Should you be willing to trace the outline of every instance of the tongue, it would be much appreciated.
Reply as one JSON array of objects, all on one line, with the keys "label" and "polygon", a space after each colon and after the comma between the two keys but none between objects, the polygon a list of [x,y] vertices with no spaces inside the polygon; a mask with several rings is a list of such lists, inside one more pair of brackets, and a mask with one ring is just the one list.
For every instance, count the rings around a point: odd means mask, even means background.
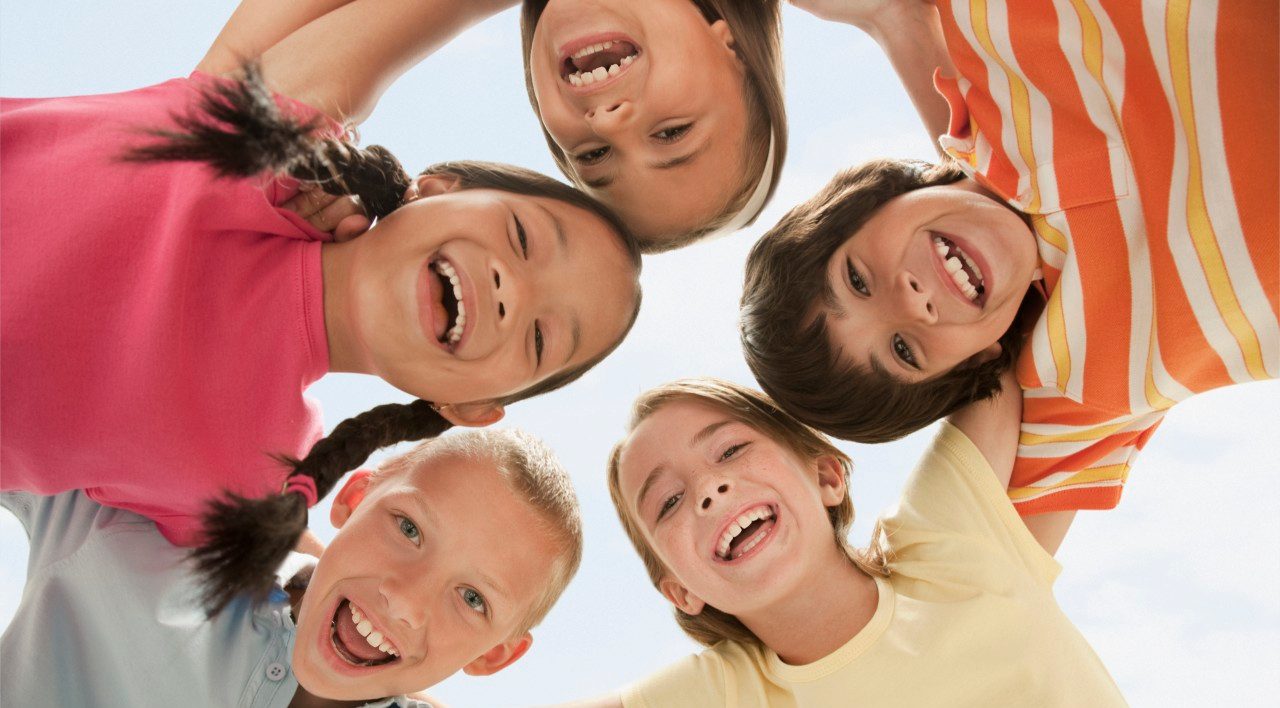
[{"label": "tongue", "polygon": [[343,648],[347,653],[361,661],[369,662],[384,660],[389,656],[376,648],[371,646],[358,631],[351,616],[349,604],[344,602],[338,611],[336,621],[336,629],[337,637]]},{"label": "tongue", "polygon": [[429,292],[428,305],[432,311],[433,333],[438,341],[443,338],[449,323],[449,314],[443,303],[443,285],[441,275],[432,267],[432,277],[427,279]]}]

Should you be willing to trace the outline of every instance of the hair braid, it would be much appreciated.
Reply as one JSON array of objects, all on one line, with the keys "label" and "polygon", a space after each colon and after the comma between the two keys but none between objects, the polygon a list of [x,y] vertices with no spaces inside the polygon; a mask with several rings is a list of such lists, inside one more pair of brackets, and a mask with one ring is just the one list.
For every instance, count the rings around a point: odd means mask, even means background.
[{"label": "hair braid", "polygon": [[[279,492],[263,498],[247,498],[232,493],[208,503],[204,518],[204,542],[192,552],[203,585],[203,599],[210,616],[217,614],[238,595],[246,592],[256,601],[265,598],[273,584],[276,570],[295,546],[307,526],[307,501],[301,493]],[[314,481],[318,499],[327,496],[344,474],[362,464],[377,449],[400,442],[436,437],[452,425],[426,401],[418,400],[411,403],[381,405],[341,422],[330,435],[316,442],[306,456],[301,459],[280,458],[293,468],[293,475],[304,475]]]},{"label": "hair braid", "polygon": [[317,134],[321,122],[315,117],[302,121],[281,110],[254,63],[243,65],[240,79],[211,82],[201,87],[192,112],[172,115],[176,130],[149,129],[144,132],[160,140],[126,151],[124,160],[142,162],[194,161],[208,164],[220,177],[243,178],[269,171],[317,183],[329,194],[357,196],[370,216],[383,218],[402,204],[404,194],[411,184],[410,176],[390,150],[376,145],[363,149],[344,139],[327,138]]}]

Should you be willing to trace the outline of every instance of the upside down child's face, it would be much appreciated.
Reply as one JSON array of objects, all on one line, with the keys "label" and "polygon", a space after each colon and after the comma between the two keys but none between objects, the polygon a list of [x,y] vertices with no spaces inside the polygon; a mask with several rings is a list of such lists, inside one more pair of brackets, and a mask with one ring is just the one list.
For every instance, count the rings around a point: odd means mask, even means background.
[{"label": "upside down child's face", "polygon": [[807,579],[844,557],[835,543],[826,507],[840,504],[845,492],[843,467],[832,457],[805,462],[784,446],[718,408],[689,400],[666,403],[641,422],[627,439],[619,459],[619,486],[629,514],[670,573],[659,585],[664,595],[682,610],[696,615],[707,604],[740,617],[766,611],[769,606],[803,591]]},{"label": "upside down child's face", "polygon": [[691,231],[716,216],[741,188],[747,120],[743,67],[732,50],[733,39],[724,20],[710,25],[690,0],[551,0],[537,20],[528,63],[541,121],[570,164],[576,180],[586,191],[615,209],[643,241],[652,242]]},{"label": "upside down child's face", "polygon": [[447,452],[434,454],[413,469],[372,477],[358,472],[334,499],[333,520],[341,530],[322,554],[302,602],[292,663],[299,682],[310,693],[334,699],[361,699],[421,691],[461,669],[475,675],[494,673],[520,657],[532,642],[529,633],[513,636],[550,578],[560,550],[537,513],[511,490],[494,469],[494,463]]},{"label": "upside down child's face", "polygon": [[844,359],[867,367],[874,363],[901,381],[914,382],[938,375],[975,358],[980,361],[999,354],[999,340],[1012,324],[1035,273],[1037,264],[1036,240],[1021,215],[985,191],[970,179],[953,184],[919,189],[891,199],[831,256],[825,274],[831,299],[821,304],[832,346],[840,350]]},{"label": "upside down child's face", "polygon": [[617,234],[607,222],[587,210],[557,200],[488,189],[455,189],[451,177],[418,177],[420,198],[400,207],[359,239],[325,246],[325,309],[334,369],[375,374],[403,391],[440,404],[459,404],[500,399],[599,355],[622,336],[638,299],[638,274]]}]

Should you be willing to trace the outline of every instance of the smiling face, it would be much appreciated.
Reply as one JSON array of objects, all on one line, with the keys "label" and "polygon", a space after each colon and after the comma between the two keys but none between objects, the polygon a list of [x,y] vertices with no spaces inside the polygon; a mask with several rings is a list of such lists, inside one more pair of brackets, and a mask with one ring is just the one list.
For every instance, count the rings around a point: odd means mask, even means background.
[{"label": "smiling face", "polygon": [[428,454],[420,465],[372,478],[367,472],[357,473],[339,493],[333,506],[333,521],[342,529],[321,556],[302,602],[292,665],[301,685],[312,694],[338,699],[356,699],[418,691],[437,683],[461,668],[472,674],[491,674],[520,657],[532,641],[527,633],[514,636],[551,577],[561,551],[542,518],[509,488],[489,461],[449,452]]},{"label": "smiling face", "polygon": [[975,357],[981,361],[999,353],[998,339],[1010,328],[1035,273],[1037,258],[1034,236],[1019,214],[990,196],[969,179],[954,184],[919,189],[891,199],[836,250],[827,264],[825,276],[830,297],[818,305],[818,316],[825,315],[829,340],[845,360],[864,366],[876,365],[904,382],[916,382],[939,375]]},{"label": "smiling face", "polygon": [[578,366],[607,350],[622,337],[638,302],[638,273],[616,232],[598,215],[558,200],[487,189],[456,190],[450,177],[418,177],[416,189],[424,196],[401,207],[359,239],[326,246],[325,304],[335,367],[370,373],[415,396],[446,404],[502,399],[553,375]]},{"label": "smiling face", "polygon": [[732,50],[733,37],[723,19],[710,24],[689,0],[551,0],[537,21],[528,58],[533,89],[543,125],[567,159],[574,178],[586,191],[614,209],[643,241],[661,241],[698,229],[720,214],[743,189],[748,116],[743,68]]},{"label": "smiling face", "polygon": [[618,462],[618,489],[625,510],[669,574],[658,583],[665,596],[688,614],[698,614],[706,603],[735,616],[761,611],[801,590],[806,579],[846,557],[835,541],[827,508],[841,504],[846,491],[843,467],[830,455],[804,461],[789,448],[714,406],[690,400],[677,400],[663,405],[636,426],[622,447]]}]

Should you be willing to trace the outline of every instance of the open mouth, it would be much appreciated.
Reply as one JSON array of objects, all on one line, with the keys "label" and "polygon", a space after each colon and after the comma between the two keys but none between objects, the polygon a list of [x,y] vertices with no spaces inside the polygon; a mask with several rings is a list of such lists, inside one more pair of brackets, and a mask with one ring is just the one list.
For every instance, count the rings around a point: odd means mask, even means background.
[{"label": "open mouth", "polygon": [[560,67],[561,78],[574,87],[590,86],[620,75],[627,70],[640,55],[641,51],[638,46],[631,41],[622,39],[612,39],[580,47],[563,57]]},{"label": "open mouth", "polygon": [[979,306],[985,304],[987,291],[984,275],[974,259],[967,254],[953,241],[937,234],[933,234],[933,248],[943,264],[944,269],[959,291],[971,302]]},{"label": "open mouth", "polygon": [[719,560],[730,562],[738,560],[760,546],[770,535],[776,527],[778,513],[771,505],[759,505],[746,510],[730,521],[721,533],[714,553]]},{"label": "open mouth", "polygon": [[465,303],[463,299],[461,281],[456,269],[447,259],[438,258],[427,265],[433,276],[437,279],[439,287],[439,299],[430,303],[435,309],[433,320],[434,329],[433,334],[439,342],[449,347],[455,347],[462,338],[467,321]]},{"label": "open mouth", "polygon": [[331,641],[336,654],[343,660],[356,667],[369,667],[386,665],[399,660],[399,650],[375,628],[370,620],[355,606],[345,599],[339,603],[331,622]]}]

